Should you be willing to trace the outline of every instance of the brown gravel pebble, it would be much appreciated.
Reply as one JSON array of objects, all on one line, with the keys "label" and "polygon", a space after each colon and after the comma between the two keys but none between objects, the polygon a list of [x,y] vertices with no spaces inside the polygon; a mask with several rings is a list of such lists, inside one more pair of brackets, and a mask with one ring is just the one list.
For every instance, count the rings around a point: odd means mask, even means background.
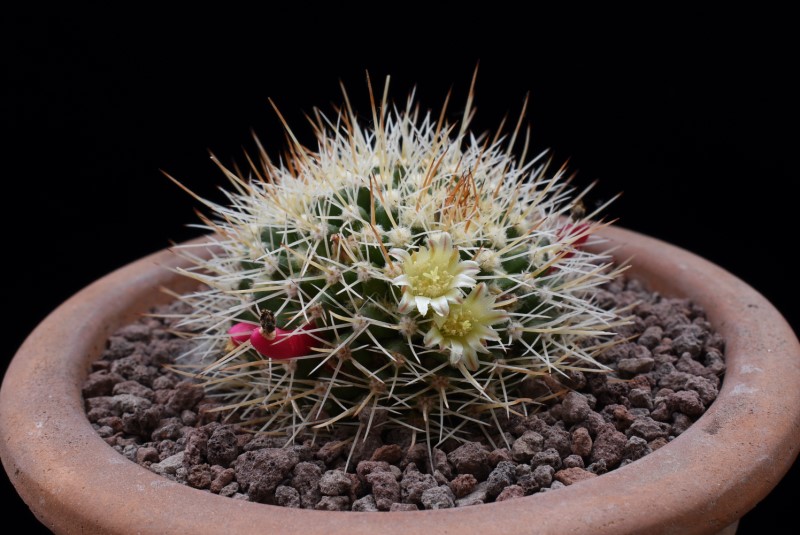
[{"label": "brown gravel pebble", "polygon": [[477,479],[471,474],[462,474],[455,477],[450,483],[450,487],[456,497],[457,498],[461,498],[471,493],[477,483]]},{"label": "brown gravel pebble", "polygon": [[597,477],[597,475],[581,468],[573,467],[575,468],[567,468],[556,472],[554,476],[556,480],[568,486],[581,481]]}]

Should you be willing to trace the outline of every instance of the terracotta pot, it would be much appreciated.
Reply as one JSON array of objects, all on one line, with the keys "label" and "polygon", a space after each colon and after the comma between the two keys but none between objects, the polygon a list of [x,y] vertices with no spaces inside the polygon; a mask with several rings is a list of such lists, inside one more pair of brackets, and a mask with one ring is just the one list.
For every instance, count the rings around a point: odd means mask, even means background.
[{"label": "terracotta pot", "polygon": [[605,475],[554,492],[497,503],[449,510],[390,513],[351,513],[296,510],[223,498],[167,480],[125,459],[97,436],[85,416],[80,388],[92,361],[98,358],[110,333],[154,304],[165,301],[161,286],[184,290],[188,282],[164,268],[178,262],[168,250],[146,257],[101,279],[74,296],[44,320],[21,347],[8,370],[0,392],[0,456],[13,484],[39,520],[56,533],[135,533],[161,535],[167,533],[324,533],[328,534],[493,533],[733,533],[737,520],[764,498],[790,468],[800,446],[800,344],[785,320],[760,294],[724,270],[682,249],[617,227],[603,232],[617,246],[617,258],[634,257],[631,273],[662,294],[689,297],[705,308],[711,323],[726,338],[728,370],[718,399],[688,431],[647,457]]}]

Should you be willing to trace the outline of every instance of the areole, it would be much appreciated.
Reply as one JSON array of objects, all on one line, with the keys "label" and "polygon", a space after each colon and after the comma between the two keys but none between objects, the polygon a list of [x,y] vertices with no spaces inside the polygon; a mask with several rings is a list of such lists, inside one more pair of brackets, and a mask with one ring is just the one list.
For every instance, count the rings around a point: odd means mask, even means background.
[{"label": "areole", "polygon": [[744,282],[700,257],[660,241],[618,227],[603,230],[619,260],[633,257],[631,274],[664,295],[687,296],[704,307],[713,326],[725,337],[728,370],[718,399],[688,431],[647,457],[605,475],[553,492],[485,505],[434,511],[382,513],[328,512],[289,509],[224,498],[167,480],[123,458],[95,433],[85,415],[80,389],[91,362],[98,357],[111,331],[168,297],[160,289],[186,290],[192,282],[170,271],[180,260],[167,249],[144,258],[104,277],[71,298],[44,320],[21,347],[8,370],[0,392],[0,456],[13,484],[38,518],[55,533],[250,533],[257,532],[346,534],[475,533],[703,533],[732,532],[734,523],[777,485],[796,457],[800,448],[800,346],[794,332],[773,306]]}]

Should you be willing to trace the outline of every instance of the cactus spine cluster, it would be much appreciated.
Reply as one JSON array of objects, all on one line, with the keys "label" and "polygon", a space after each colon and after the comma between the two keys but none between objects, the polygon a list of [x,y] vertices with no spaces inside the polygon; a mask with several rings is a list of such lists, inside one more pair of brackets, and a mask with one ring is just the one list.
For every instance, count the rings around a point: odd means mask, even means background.
[{"label": "cactus spine cluster", "polygon": [[619,312],[600,309],[592,292],[618,274],[608,256],[587,251],[582,246],[602,224],[578,209],[583,193],[575,195],[563,168],[552,171],[544,154],[527,159],[527,136],[519,159],[511,153],[520,140],[519,127],[506,138],[471,135],[467,125],[472,115],[472,92],[460,126],[420,111],[411,97],[404,108],[389,108],[385,94],[365,127],[348,104],[331,117],[316,111],[316,151],[301,146],[287,127],[292,142],[287,156],[276,164],[262,149],[246,174],[221,167],[231,182],[227,206],[203,201],[213,213],[203,225],[215,234],[216,252],[207,260],[187,246],[178,249],[195,264],[183,272],[203,283],[200,290],[182,297],[191,306],[182,323],[199,342],[193,352],[208,393],[219,403],[219,410],[261,432],[296,440],[353,425],[355,436],[367,436],[375,408],[386,409],[381,426],[409,428],[433,445],[475,430],[497,438],[498,414],[530,412],[538,400],[526,397],[525,382],[540,375],[603,369],[594,357],[610,342]]}]

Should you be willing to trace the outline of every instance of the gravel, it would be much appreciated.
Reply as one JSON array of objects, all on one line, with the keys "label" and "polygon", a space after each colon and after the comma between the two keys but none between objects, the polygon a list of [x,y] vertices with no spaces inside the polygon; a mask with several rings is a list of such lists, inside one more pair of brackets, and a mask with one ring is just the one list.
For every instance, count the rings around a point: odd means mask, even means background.
[{"label": "gravel", "polygon": [[169,334],[170,316],[179,303],[160,310],[164,319],[148,316],[115,332],[83,385],[86,414],[99,436],[122,455],[162,476],[222,496],[289,507],[321,510],[374,512],[449,508],[514,499],[577,484],[642,458],[682,434],[715,401],[725,369],[722,338],[713,332],[702,310],[686,299],[669,299],[647,292],[637,280],[618,281],[601,291],[600,301],[608,306],[633,304],[634,322],[618,329],[617,337],[626,340],[606,350],[599,359],[613,371],[605,375],[574,372],[560,384],[546,375],[525,385],[531,395],[558,393],[541,411],[500,419],[505,434],[490,441],[483,434],[447,441],[432,449],[431,460],[427,448],[401,431],[381,432],[382,413],[373,414],[372,432],[353,448],[352,436],[286,445],[273,437],[253,435],[238,424],[223,423],[200,387],[163,367],[187,349],[187,342]]}]

